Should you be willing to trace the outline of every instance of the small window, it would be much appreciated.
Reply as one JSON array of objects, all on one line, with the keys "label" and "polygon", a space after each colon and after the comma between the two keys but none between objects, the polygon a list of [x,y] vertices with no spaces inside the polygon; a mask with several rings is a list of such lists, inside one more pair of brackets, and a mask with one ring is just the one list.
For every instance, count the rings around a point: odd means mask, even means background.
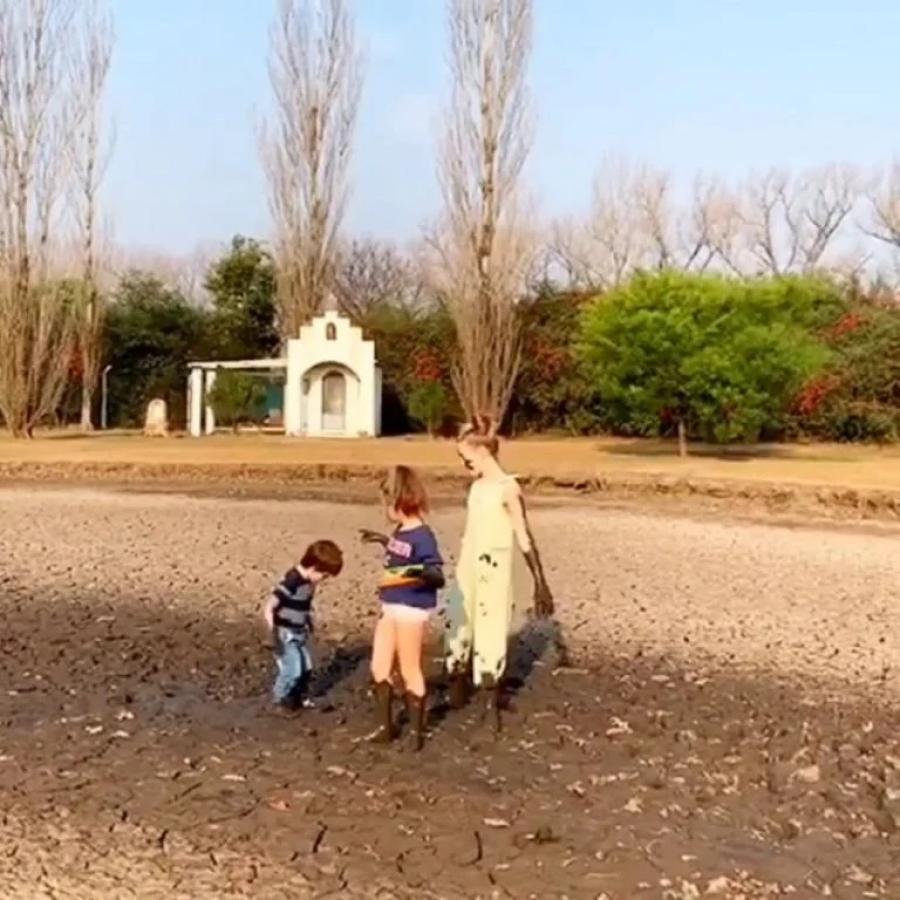
[{"label": "small window", "polygon": [[326,327],[326,339],[330,341],[336,340],[337,335],[336,326],[334,323],[328,323]]}]

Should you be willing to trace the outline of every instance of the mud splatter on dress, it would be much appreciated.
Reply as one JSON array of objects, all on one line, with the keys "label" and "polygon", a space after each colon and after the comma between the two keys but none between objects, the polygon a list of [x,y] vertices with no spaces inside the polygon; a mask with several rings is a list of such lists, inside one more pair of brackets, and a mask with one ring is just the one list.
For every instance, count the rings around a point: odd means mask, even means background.
[{"label": "mud splatter on dress", "polygon": [[513,564],[515,539],[512,519],[503,498],[514,476],[508,475],[497,479],[478,479],[473,483],[469,493],[465,527],[455,581],[447,595],[446,660],[448,673],[464,671],[471,659],[474,685],[481,685],[487,677],[495,682],[504,673],[513,609]]}]

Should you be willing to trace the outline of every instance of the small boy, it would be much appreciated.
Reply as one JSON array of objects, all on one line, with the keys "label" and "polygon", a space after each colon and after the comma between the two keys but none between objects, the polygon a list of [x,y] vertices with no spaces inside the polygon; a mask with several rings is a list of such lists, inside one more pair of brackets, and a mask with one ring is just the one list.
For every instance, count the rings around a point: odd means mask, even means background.
[{"label": "small boy", "polygon": [[330,540],[319,540],[309,546],[303,556],[299,565],[289,570],[268,599],[264,607],[264,618],[272,633],[278,671],[273,689],[273,700],[277,706],[290,710],[309,704],[305,696],[312,669],[312,661],[309,649],[309,639],[313,632],[312,602],[317,586],[329,577],[337,576],[344,566],[341,549]]}]

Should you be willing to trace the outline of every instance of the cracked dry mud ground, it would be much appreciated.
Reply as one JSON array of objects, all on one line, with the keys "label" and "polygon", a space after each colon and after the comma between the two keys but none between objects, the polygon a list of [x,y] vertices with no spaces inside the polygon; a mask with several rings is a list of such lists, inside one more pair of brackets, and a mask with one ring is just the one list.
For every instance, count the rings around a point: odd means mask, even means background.
[{"label": "cracked dry mud ground", "polygon": [[[571,666],[560,669],[552,631],[525,625],[515,653],[515,680],[503,738],[492,741],[475,712],[444,713],[438,691],[431,740],[419,756],[362,742],[370,724],[365,667],[378,558],[355,547],[355,528],[377,524],[377,510],[358,506],[14,490],[0,493],[0,601],[4,625],[0,655],[0,896],[7,898],[170,898],[279,897],[489,898],[900,897],[900,556],[896,534],[786,528],[578,507],[534,510],[535,525],[560,606],[559,627],[570,646]],[[333,535],[349,550],[347,572],[318,599],[322,666],[320,708],[288,721],[270,716],[265,701],[271,663],[258,622],[259,599],[310,538]],[[448,509],[434,516],[447,556],[457,546],[462,514]]]}]

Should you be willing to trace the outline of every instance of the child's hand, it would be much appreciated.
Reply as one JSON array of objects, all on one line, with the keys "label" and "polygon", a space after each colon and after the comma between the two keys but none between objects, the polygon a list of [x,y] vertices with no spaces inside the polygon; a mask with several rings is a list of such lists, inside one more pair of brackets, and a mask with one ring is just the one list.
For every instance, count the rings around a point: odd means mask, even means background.
[{"label": "child's hand", "polygon": [[540,618],[546,618],[552,616],[555,610],[555,606],[553,598],[548,585],[543,580],[536,585],[534,595],[534,614]]},{"label": "child's hand", "polygon": [[274,630],[275,625],[274,620],[274,616],[276,603],[276,599],[274,596],[270,596],[264,605],[263,610],[263,614],[264,620],[269,630]]}]

